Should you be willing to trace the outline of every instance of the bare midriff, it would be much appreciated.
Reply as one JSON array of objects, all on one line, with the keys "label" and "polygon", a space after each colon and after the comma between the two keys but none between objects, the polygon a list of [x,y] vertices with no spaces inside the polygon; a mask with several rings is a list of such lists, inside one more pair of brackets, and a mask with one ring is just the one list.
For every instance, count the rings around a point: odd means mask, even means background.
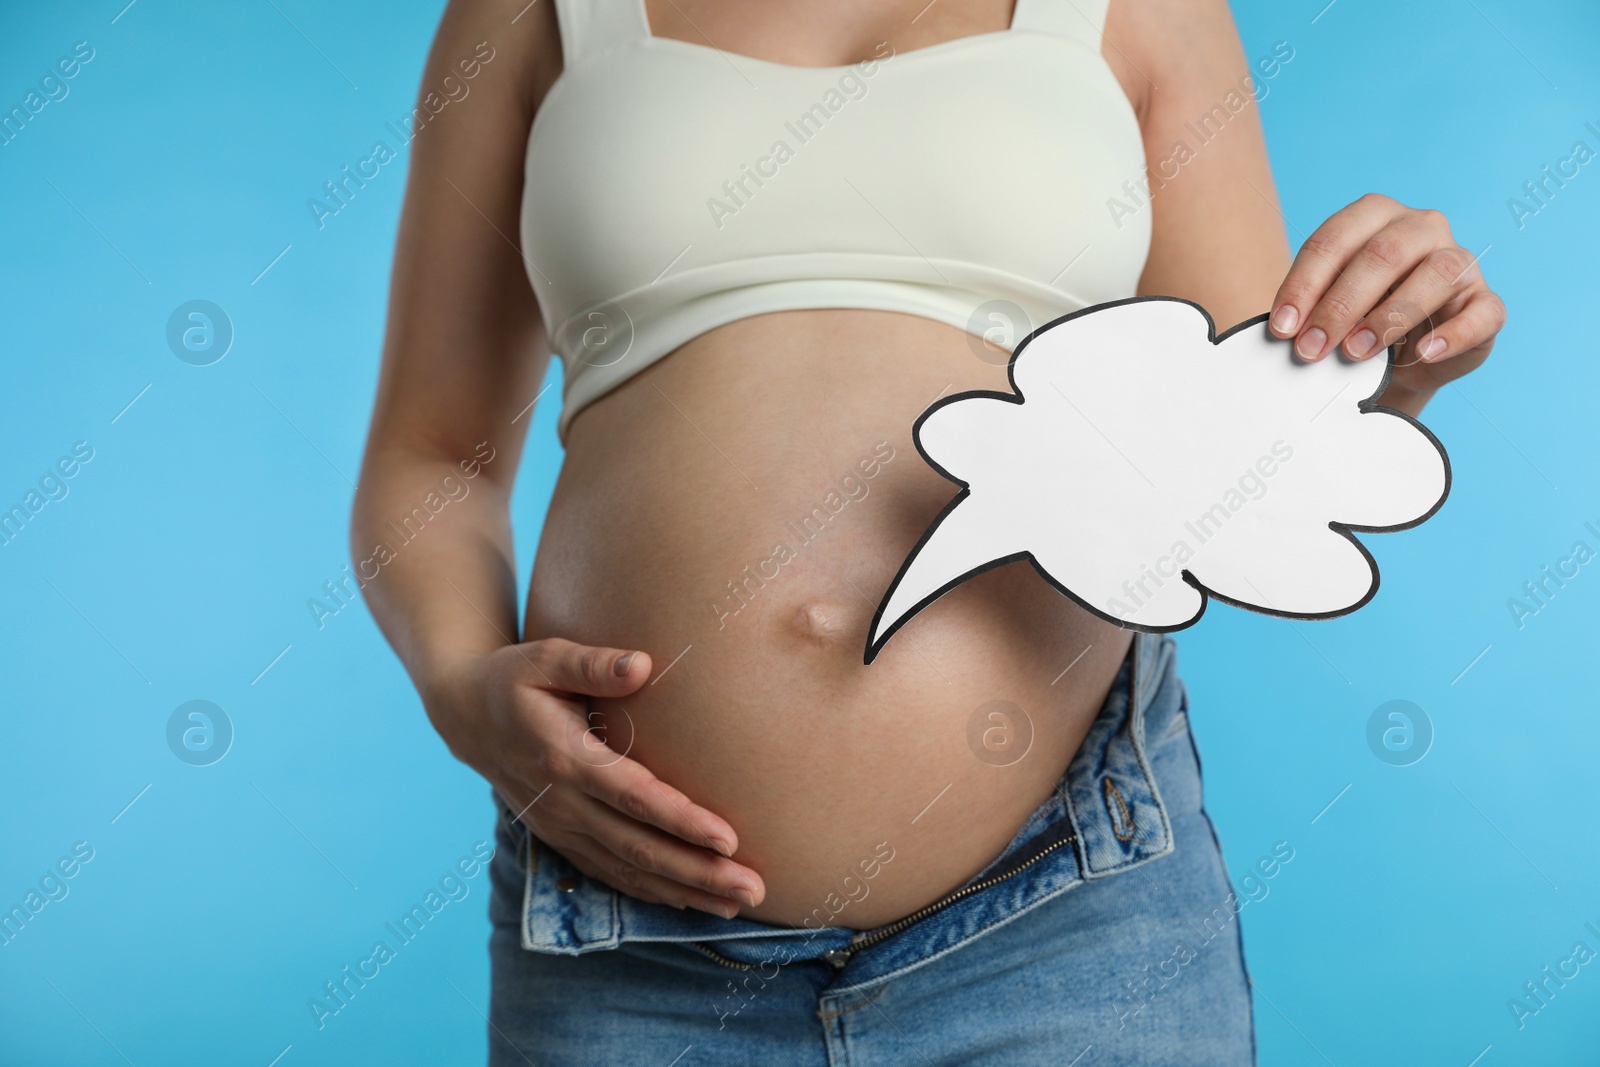
[{"label": "bare midriff", "polygon": [[653,679],[631,698],[593,702],[606,741],[730,822],[740,838],[735,858],[763,875],[767,897],[741,915],[780,925],[878,927],[933,902],[983,869],[1050,794],[1102,705],[1131,638],[1058,594],[1025,562],[993,569],[955,588],[901,628],[870,666],[862,665],[868,625],[904,557],[959,488],[928,467],[911,442],[912,421],[938,396],[970,389],[1009,390],[1003,353],[944,323],[891,312],[828,309],[757,315],[704,333],[574,416],[565,460],[547,515],[530,588],[526,635],[645,650],[653,658]]}]

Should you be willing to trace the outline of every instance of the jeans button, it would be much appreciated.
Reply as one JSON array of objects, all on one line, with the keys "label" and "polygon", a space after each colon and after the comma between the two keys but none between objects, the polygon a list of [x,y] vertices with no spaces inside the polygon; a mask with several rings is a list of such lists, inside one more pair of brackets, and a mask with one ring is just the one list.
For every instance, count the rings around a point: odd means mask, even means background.
[{"label": "jeans button", "polygon": [[571,877],[563,877],[557,881],[557,888],[564,893],[572,893],[578,888],[579,882],[577,878]]}]

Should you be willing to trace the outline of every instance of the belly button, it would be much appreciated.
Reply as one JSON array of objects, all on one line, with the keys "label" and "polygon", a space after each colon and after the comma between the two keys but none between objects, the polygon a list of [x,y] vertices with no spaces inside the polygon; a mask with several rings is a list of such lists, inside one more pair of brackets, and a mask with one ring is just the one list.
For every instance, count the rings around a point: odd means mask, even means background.
[{"label": "belly button", "polygon": [[824,602],[810,602],[800,605],[795,614],[795,626],[800,635],[811,641],[828,642],[842,639],[847,633],[848,611],[844,604]]}]

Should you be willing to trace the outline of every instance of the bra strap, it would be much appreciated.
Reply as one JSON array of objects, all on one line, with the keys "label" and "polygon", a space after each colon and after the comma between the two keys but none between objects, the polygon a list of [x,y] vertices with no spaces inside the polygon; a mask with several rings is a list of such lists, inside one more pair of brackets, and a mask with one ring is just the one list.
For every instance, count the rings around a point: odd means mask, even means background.
[{"label": "bra strap", "polygon": [[565,68],[571,69],[592,54],[650,37],[650,30],[644,0],[553,0],[556,10]]},{"label": "bra strap", "polygon": [[1015,0],[1011,29],[1046,33],[1078,40],[1098,54],[1101,50],[1101,41],[1110,0]]}]

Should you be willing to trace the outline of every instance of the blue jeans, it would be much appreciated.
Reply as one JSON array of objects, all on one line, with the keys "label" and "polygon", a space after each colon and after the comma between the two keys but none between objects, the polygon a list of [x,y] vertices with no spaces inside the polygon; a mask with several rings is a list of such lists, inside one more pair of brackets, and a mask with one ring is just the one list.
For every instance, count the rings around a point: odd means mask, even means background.
[{"label": "blue jeans", "polygon": [[797,929],[644,903],[584,878],[501,808],[497,853],[491,866],[491,1064],[818,1067],[898,1065],[1229,1065],[1255,1062],[1251,1002],[1239,931],[1238,908],[1202,798],[1200,769],[1170,637],[1138,634],[1107,700],[1056,790],[985,869],[918,919],[863,932],[835,926]]}]

